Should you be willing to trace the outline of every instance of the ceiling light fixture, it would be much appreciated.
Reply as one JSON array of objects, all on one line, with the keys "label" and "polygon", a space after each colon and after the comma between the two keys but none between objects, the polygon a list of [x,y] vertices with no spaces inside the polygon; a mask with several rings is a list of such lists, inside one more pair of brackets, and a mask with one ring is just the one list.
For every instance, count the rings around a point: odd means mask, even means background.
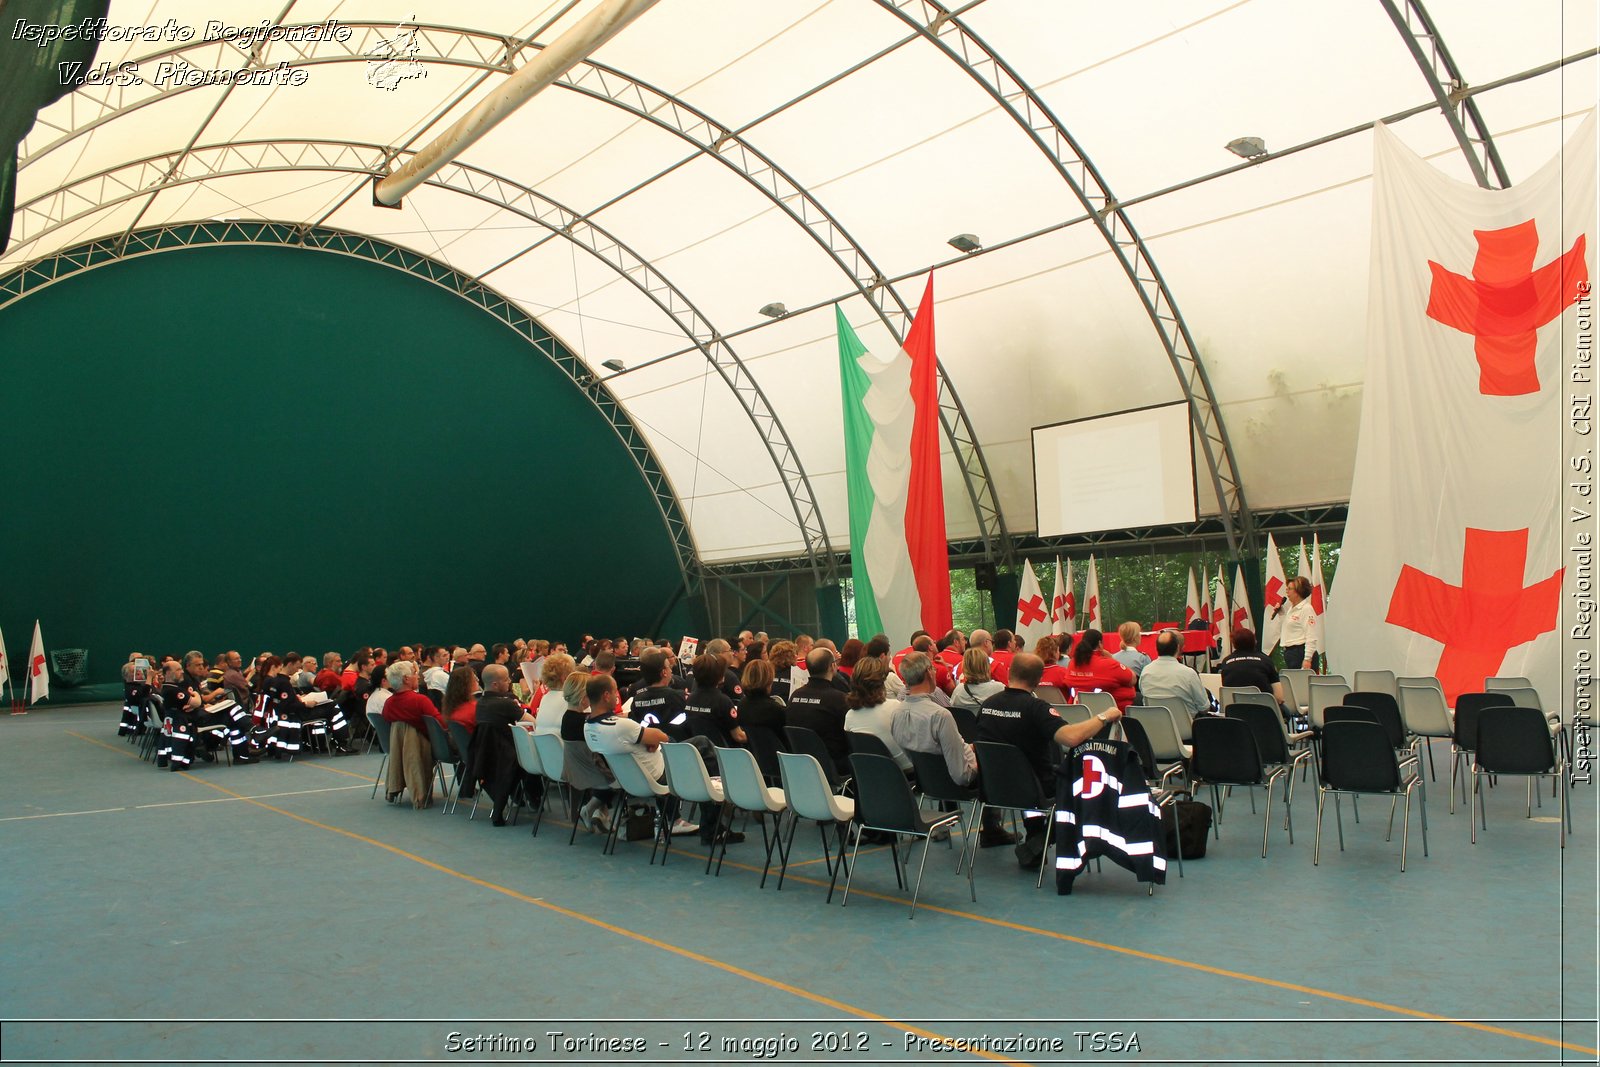
[{"label": "ceiling light fixture", "polygon": [[1263,140],[1259,137],[1247,136],[1238,138],[1225,145],[1226,149],[1239,157],[1252,160],[1266,156],[1268,152]]},{"label": "ceiling light fixture", "polygon": [[968,254],[981,250],[982,242],[976,235],[969,233],[963,233],[950,238],[947,243],[959,251]]}]

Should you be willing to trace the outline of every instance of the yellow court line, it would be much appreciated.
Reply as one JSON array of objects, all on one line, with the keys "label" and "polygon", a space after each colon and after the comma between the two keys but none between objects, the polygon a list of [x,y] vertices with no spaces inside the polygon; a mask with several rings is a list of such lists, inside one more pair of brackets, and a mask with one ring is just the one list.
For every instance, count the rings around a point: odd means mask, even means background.
[{"label": "yellow court line", "polygon": [[[243,795],[202,777],[190,777],[191,781],[288,818],[380,849],[438,872],[626,938],[789,994],[837,1011],[939,1042],[951,1042],[948,1036],[906,1024],[891,1018],[630,930],[613,925],[580,912],[459,871],[416,854],[367,836],[306,817]],[[967,1050],[968,1054],[1003,1063],[1027,1065],[1000,1055],[980,1050]],[[72,731],[67,731],[70,735],[117,752],[115,747]]]},{"label": "yellow court line", "polygon": [[[967,911],[921,902],[922,909],[1007,929],[1184,969],[1423,1020],[1433,1021],[1591,1055],[1600,1055],[1600,1050],[1537,1035],[1307,986],[1085,938]],[[903,899],[867,890],[851,889],[855,895],[904,904]],[[792,880],[825,888],[827,882],[794,874]],[[726,866],[757,873],[761,869],[734,861],[727,861]],[[121,750],[86,736],[68,731],[72,735],[113,751]],[[366,840],[370,840],[337,828],[327,827],[335,832]],[[411,856],[381,842],[372,841],[379,847]],[[673,848],[675,854],[694,857],[699,854]],[[665,945],[668,949],[693,957],[688,951]],[[202,777],[193,780],[222,789]],[[421,864],[437,866],[430,861],[415,857]],[[257,802],[252,802],[271,810],[282,810]],[[586,916],[573,912],[575,917],[589,921]],[[625,936],[643,936],[620,930]],[[766,982],[770,980],[754,975],[755,980]],[[284,811],[290,818],[304,818]],[[557,904],[547,906],[563,911]],[[466,874],[461,877],[476,881]]]}]

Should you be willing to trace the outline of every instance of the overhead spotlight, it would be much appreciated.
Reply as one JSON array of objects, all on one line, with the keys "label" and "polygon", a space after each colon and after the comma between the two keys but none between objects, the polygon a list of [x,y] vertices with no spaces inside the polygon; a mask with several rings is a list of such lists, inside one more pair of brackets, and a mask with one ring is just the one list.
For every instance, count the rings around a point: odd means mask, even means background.
[{"label": "overhead spotlight", "polygon": [[785,317],[789,312],[784,303],[780,302],[774,302],[763,306],[759,310],[760,315],[774,319]]},{"label": "overhead spotlight", "polygon": [[1248,136],[1234,139],[1225,146],[1227,150],[1242,158],[1249,159],[1255,159],[1267,155],[1268,151],[1263,140],[1258,137]]},{"label": "overhead spotlight", "polygon": [[621,359],[613,358],[605,361],[600,365],[604,368],[615,373],[623,372],[626,368],[626,364]]},{"label": "overhead spotlight", "polygon": [[959,251],[970,254],[979,250],[983,247],[981,241],[976,235],[969,233],[961,233],[949,239],[947,243]]}]

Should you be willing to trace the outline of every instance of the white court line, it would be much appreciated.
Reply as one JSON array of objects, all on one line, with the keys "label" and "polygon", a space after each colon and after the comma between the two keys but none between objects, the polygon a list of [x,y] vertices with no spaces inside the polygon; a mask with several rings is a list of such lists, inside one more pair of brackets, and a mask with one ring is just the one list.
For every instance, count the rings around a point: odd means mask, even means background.
[{"label": "white court line", "polygon": [[367,788],[371,786],[358,784],[349,786],[331,787],[249,796],[214,798],[176,802],[170,802],[78,811],[48,813],[0,818],[0,823],[7,822],[127,811],[144,809],[219,803],[284,797]]}]

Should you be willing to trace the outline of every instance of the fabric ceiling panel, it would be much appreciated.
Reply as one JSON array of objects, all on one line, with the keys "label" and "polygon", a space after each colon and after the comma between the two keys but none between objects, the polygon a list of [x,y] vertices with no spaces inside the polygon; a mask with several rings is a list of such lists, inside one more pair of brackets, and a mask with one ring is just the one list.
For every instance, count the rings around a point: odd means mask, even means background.
[{"label": "fabric ceiling panel", "polygon": [[[1598,10],[1592,0],[1558,0],[1510,5],[1494,0],[1453,0],[1429,5],[1429,13],[1467,83],[1481,85],[1596,46]],[[1592,70],[1584,92],[1570,99],[1577,107],[1592,106],[1595,90]],[[1550,116],[1546,114],[1522,117],[1517,123]],[[1580,103],[1586,95],[1590,104]]]},{"label": "fabric ceiling panel", "polygon": [[585,212],[654,173],[679,161],[692,152],[692,145],[622,108],[554,85],[537,95],[468,150],[465,161],[533,187],[576,211]]},{"label": "fabric ceiling panel", "polygon": [[[1090,156],[1113,191],[1123,197],[1159,188],[1237,161],[1223,146],[1238,136],[1262,136],[1269,149],[1294,144],[1387,114],[1429,98],[1424,85],[1393,25],[1376,3],[1311,5],[1252,3],[1155,43],[1137,53],[1069,77],[1074,65],[1023,71]],[[1069,29],[1056,17],[1057,37]]]},{"label": "fabric ceiling panel", "polygon": [[[809,2],[798,6],[750,4],[747,0],[720,0],[691,7],[661,4],[651,12],[652,25],[669,13],[683,20],[682,35],[691,40],[687,46],[650,49],[645,41],[623,34],[606,46],[601,57],[665,88],[676,87],[677,93],[718,122],[737,128],[788,102],[909,34],[908,28],[870,3]],[[704,56],[706,16],[719,26],[740,25],[736,49],[718,46],[715,56]]]},{"label": "fabric ceiling panel", "polygon": [[838,217],[889,276],[896,277],[954,254],[947,241],[958,233],[972,233],[988,243],[1012,239],[1083,212],[1080,204],[1060,177],[1007,115],[994,111],[930,142],[911,147],[880,163],[821,183],[814,193]]}]

